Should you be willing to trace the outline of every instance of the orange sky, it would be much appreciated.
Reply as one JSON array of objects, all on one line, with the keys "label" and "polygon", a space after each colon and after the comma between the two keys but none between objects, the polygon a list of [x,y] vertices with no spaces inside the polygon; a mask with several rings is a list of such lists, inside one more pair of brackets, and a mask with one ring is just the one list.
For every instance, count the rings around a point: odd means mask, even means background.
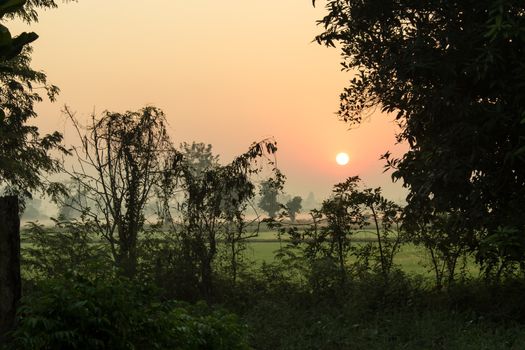
[{"label": "orange sky", "polygon": [[[66,133],[66,142],[72,142],[73,132],[64,126],[65,120],[59,112],[66,103],[83,119],[93,112],[134,110],[146,105],[154,105],[164,110],[170,123],[172,137],[176,143],[196,141],[210,143],[225,162],[246,150],[252,142],[271,136],[278,141],[278,165],[288,178],[287,193],[305,196],[313,190],[319,200],[330,193],[333,184],[353,175],[360,175],[368,186],[383,186],[387,195],[396,202],[405,197],[399,185],[390,183],[390,176],[382,173],[384,163],[377,159],[387,150],[404,150],[395,144],[395,127],[388,117],[378,115],[352,131],[335,117],[340,92],[352,76],[340,71],[339,50],[322,47],[312,41],[321,30],[314,22],[325,14],[321,1],[317,8],[313,8],[310,0],[80,0],[43,13],[38,24],[8,23],[12,33],[33,30],[41,36],[34,45],[33,66],[46,72],[50,82],[59,86],[62,91],[56,104],[42,103],[38,108],[39,116],[36,122],[44,131],[58,130]],[[340,150],[350,154],[350,163],[343,168],[335,163],[335,156]]]}]

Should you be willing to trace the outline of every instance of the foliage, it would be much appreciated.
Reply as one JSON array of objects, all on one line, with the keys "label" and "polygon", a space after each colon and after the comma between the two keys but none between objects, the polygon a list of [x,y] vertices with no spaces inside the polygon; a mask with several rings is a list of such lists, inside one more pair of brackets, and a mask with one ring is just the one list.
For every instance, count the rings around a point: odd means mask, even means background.
[{"label": "foliage", "polygon": [[171,302],[162,303],[157,301],[152,290],[139,285],[120,280],[87,279],[79,276],[71,275],[69,279],[47,280],[39,285],[39,290],[24,298],[18,312],[18,325],[12,334],[10,349],[63,349],[67,348],[84,349],[208,349],[247,349],[245,329],[234,315],[221,310],[211,310],[204,305],[191,306],[187,304]]},{"label": "foliage", "polygon": [[[251,344],[258,349],[314,350],[323,349],[378,349],[430,349],[434,350],[447,349],[463,350],[520,349],[525,345],[523,334],[524,328],[520,325],[505,325],[488,322],[463,313],[457,313],[438,310],[416,312],[408,310],[377,315],[366,315],[358,319],[348,306],[343,309],[339,307],[330,307],[325,305],[297,308],[276,301],[263,303],[248,316],[250,322],[257,331]],[[281,317],[274,317],[277,313]]]},{"label": "foliage", "polygon": [[[399,206],[383,197],[380,188],[373,189],[369,188],[359,189],[360,177],[354,176],[334,186],[333,195],[330,199],[324,201],[320,210],[311,212],[315,224],[303,232],[301,240],[305,243],[304,253],[308,260],[316,262],[317,267],[329,268],[330,263],[336,264],[343,284],[347,276],[347,262],[351,254],[357,258],[354,268],[354,272],[365,271],[371,268],[376,271],[380,271],[386,280],[391,272],[395,255],[399,251],[403,236],[399,228],[400,212]],[[363,245],[359,247],[352,245],[351,238],[356,231],[361,230],[371,225],[375,230],[377,241]],[[327,223],[322,225],[317,223],[324,218]],[[328,276],[327,271],[323,271],[318,276]],[[369,265],[372,259],[373,266]]]},{"label": "foliage", "polygon": [[213,169],[219,165],[219,156],[213,154],[212,145],[208,144],[192,142],[191,144],[185,142],[180,145],[179,149],[183,157],[183,161],[188,169],[191,169],[193,176],[202,176],[209,170]]},{"label": "foliage", "polygon": [[[381,188],[361,188],[359,177],[354,176],[334,186],[333,195],[323,202],[321,209],[310,211],[311,224],[287,224],[280,218],[269,222],[270,227],[277,229],[280,236],[290,237],[288,244],[280,249],[276,256],[283,264],[283,268],[292,269],[299,275],[307,279],[309,287],[320,295],[335,295],[347,287],[349,281],[362,275],[379,273],[382,277],[383,283],[388,284],[393,274],[397,273],[393,260],[407,238],[400,228],[401,207],[381,196]],[[357,233],[372,228],[376,239],[370,242],[355,244],[352,237]]]},{"label": "foliage", "polygon": [[[218,251],[217,243],[219,238],[225,238],[234,249],[232,259],[236,259],[238,251],[235,245],[244,239],[244,223],[243,212],[246,206],[255,195],[255,187],[250,177],[260,172],[265,161],[272,167],[275,163],[268,157],[273,155],[277,149],[274,142],[270,140],[264,140],[258,143],[254,143],[247,152],[235,158],[230,164],[209,168],[202,174],[195,173],[194,168],[182,157],[176,168],[174,176],[180,183],[179,189],[183,190],[184,198],[179,207],[181,217],[180,228],[177,233],[183,254],[186,260],[194,265],[193,269],[200,282],[201,295],[209,301],[213,294],[213,263]],[[236,234],[231,235],[232,231],[228,229],[232,224],[237,227]],[[226,237],[218,236],[226,231]],[[177,189],[170,185],[165,188]],[[277,176],[281,173],[273,169]],[[170,196],[168,192],[166,199]]]},{"label": "foliage", "polygon": [[285,204],[285,206],[292,222],[296,222],[296,214],[299,213],[302,208],[301,201],[302,203],[302,198],[299,196],[295,196]]},{"label": "foliage", "polygon": [[246,260],[244,255],[247,241],[252,238],[257,237],[260,227],[259,216],[247,221],[246,212],[249,203],[245,203],[235,208],[231,208],[225,217],[226,223],[224,226],[222,235],[224,244],[223,248],[219,247],[218,265],[221,266],[225,275],[230,277],[231,282],[235,284],[239,275],[241,270],[246,267]]},{"label": "foliage", "polygon": [[524,267],[525,263],[525,237],[521,231],[513,227],[497,227],[496,234],[487,236],[480,242],[479,255],[481,259],[481,264],[487,277],[499,282],[502,277],[511,277],[516,274],[523,276],[525,271]]},{"label": "foliage", "polygon": [[172,231],[164,231],[148,230],[143,233],[138,246],[138,253],[139,257],[137,274],[136,278],[144,283],[158,286],[162,291],[164,297],[194,302],[203,298],[199,289],[199,276],[195,257],[190,254],[182,243],[177,234]]},{"label": "foliage", "polygon": [[51,156],[50,152],[55,150],[62,153],[68,152],[61,144],[62,136],[58,131],[48,135],[41,136],[36,126],[25,125],[30,118],[37,117],[34,109],[35,103],[43,99],[35,90],[39,85],[47,91],[49,99],[53,100],[58,91],[56,87],[48,84],[44,73],[34,71],[30,66],[30,61],[31,48],[25,48],[20,54],[10,60],[1,62],[0,77],[0,182],[1,190],[30,197],[30,191],[44,189],[47,185],[42,175],[49,173],[54,173],[60,171],[60,161]]},{"label": "foliage", "polygon": [[27,243],[23,245],[21,250],[23,271],[34,280],[42,280],[63,277],[73,273],[79,273],[89,276],[103,276],[111,274],[113,263],[107,246],[96,241],[97,234],[94,225],[88,222],[63,220],[55,220],[53,228],[48,228],[33,222],[28,222],[28,228],[24,231],[23,238]]},{"label": "foliage", "polygon": [[340,298],[335,299],[310,292],[294,280],[275,273],[264,285],[272,288],[255,285],[251,287],[259,292],[253,292],[249,285],[242,288],[252,297],[241,312],[252,330],[251,345],[258,349],[451,349],[520,349],[525,345],[523,317],[523,281],[489,287],[483,281],[469,282],[460,282],[449,289],[437,292],[421,280],[395,272],[389,285],[384,284],[381,274],[362,275],[347,285]]},{"label": "foliage", "polygon": [[434,215],[428,224],[422,224],[416,223],[418,227],[409,227],[411,241],[416,244],[424,246],[430,259],[430,269],[434,275],[436,288],[439,289],[445,286],[449,286],[456,280],[459,271],[459,277],[464,278],[466,273],[467,260],[470,256],[470,249],[472,236],[463,230],[461,213],[453,213]]},{"label": "foliage", "polygon": [[[60,162],[49,154],[53,151],[64,154],[69,152],[61,145],[62,135],[57,132],[41,136],[37,127],[27,125],[28,119],[36,117],[34,107],[35,103],[42,101],[42,96],[35,90],[43,89],[47,94],[53,102],[59,90],[56,86],[48,84],[45,73],[33,70],[30,65],[31,61],[30,57],[32,49],[27,45],[38,39],[38,34],[23,32],[13,38],[8,28],[0,23],[0,186],[2,191],[31,197],[31,191],[44,189],[50,192],[60,191],[61,187],[57,184],[49,184],[42,176],[46,174],[59,172],[60,168]],[[37,9],[58,6],[53,0],[1,0],[0,5],[0,20],[11,19],[17,17],[29,22],[38,20]]]},{"label": "foliage", "polygon": [[[59,7],[58,6],[58,1],[54,0],[7,0],[2,1],[9,6],[14,3],[18,3],[24,7],[17,9],[17,11],[8,14],[7,17],[12,18],[18,17],[28,23],[34,22],[38,22],[38,10],[41,9],[45,10]],[[71,2],[77,0],[61,0],[65,3]]]},{"label": "foliage", "polygon": [[259,208],[267,212],[270,219],[275,218],[281,206],[277,199],[279,193],[282,189],[282,183],[279,181],[275,181],[271,179],[262,182],[260,188],[259,192],[261,196],[258,203]]},{"label": "foliage", "polygon": [[[5,61],[10,60],[20,54],[24,47],[38,38],[38,36],[34,33],[27,33],[25,32],[13,38],[8,28],[1,24],[0,25],[0,57],[1,61],[0,68],[0,72],[4,72],[9,71],[9,68],[5,66]],[[4,19],[4,17],[19,15],[24,11],[24,0],[5,0],[0,2],[0,19]]]},{"label": "foliage", "polygon": [[[172,147],[166,131],[166,120],[162,111],[154,107],[146,107],[138,111],[121,113],[106,112],[98,121],[93,114],[87,134],[83,133],[73,114],[66,108],[66,112],[74,123],[82,142],[81,148],[74,148],[79,162],[78,170],[73,169],[68,172],[74,184],[79,186],[80,199],[69,196],[69,205],[75,210],[82,213],[91,219],[105,240],[109,243],[116,265],[125,276],[131,277],[136,273],[138,235],[144,224],[144,208],[151,195],[153,186],[159,186],[165,173],[171,171],[177,160],[167,158]],[[62,197],[62,204],[68,204]]]},{"label": "foliage", "polygon": [[[198,143],[194,141],[191,144],[184,142],[180,144],[179,149],[172,151],[172,159],[177,159],[180,163],[179,170],[183,168],[194,178],[199,179],[203,177],[207,171],[215,169],[219,166],[219,156],[213,154],[212,145],[210,144]],[[180,180],[177,176],[177,171],[173,172],[166,172],[162,179],[160,186],[155,187],[157,203],[156,213],[157,213],[159,224],[165,228],[174,230],[174,227],[170,227],[174,222],[172,211],[174,209],[179,212],[179,204],[183,199],[183,194],[179,184]],[[177,205],[173,209],[175,202]]]},{"label": "foliage", "polygon": [[[397,160],[386,154],[387,166],[394,169],[393,178],[402,179],[409,191],[405,220],[429,225],[434,214],[453,215],[462,219],[457,233],[478,235],[471,249],[477,251],[479,260],[487,263],[494,255],[481,256],[486,250],[478,250],[481,241],[488,239],[494,244],[506,240],[492,237],[503,233],[498,227],[511,227],[523,235],[525,223],[521,210],[525,205],[525,96],[523,87],[525,83],[525,4],[522,0],[418,1],[409,0],[395,1],[363,0],[359,1],[329,0],[327,4],[328,13],[320,22],[325,30],[316,40],[329,46],[340,44],[343,55],[343,69],[357,73],[341,96],[340,118],[352,124],[360,123],[366,111],[379,106],[383,111],[396,113],[396,120],[402,129],[397,139],[408,143],[410,150]],[[503,261],[514,260],[510,257],[495,257]],[[504,255],[509,251],[503,248],[498,251]]]},{"label": "foliage", "polygon": [[375,269],[380,271],[386,280],[394,266],[394,256],[398,253],[402,243],[406,240],[405,233],[401,228],[401,214],[402,208],[398,205],[382,196],[381,188],[366,188],[355,194],[355,200],[362,206],[368,217],[365,225],[371,225],[375,231],[378,245],[370,243],[365,246],[366,251],[376,263]]}]

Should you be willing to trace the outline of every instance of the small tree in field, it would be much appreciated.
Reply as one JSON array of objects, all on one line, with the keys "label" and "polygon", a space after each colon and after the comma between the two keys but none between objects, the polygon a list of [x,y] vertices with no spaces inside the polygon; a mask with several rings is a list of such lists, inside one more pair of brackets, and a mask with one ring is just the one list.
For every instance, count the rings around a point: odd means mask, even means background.
[{"label": "small tree in field", "polygon": [[213,154],[212,145],[210,144],[205,144],[201,142],[193,142],[190,144],[185,142],[180,145],[179,150],[182,156],[182,160],[195,177],[202,176],[209,170],[219,166],[219,156]]},{"label": "small tree in field", "polygon": [[[183,208],[184,227],[183,232],[186,242],[190,242],[199,260],[201,280],[201,291],[208,300],[213,296],[213,263],[218,251],[217,242],[218,238],[225,238],[226,242],[233,248],[231,252],[232,270],[236,279],[238,256],[238,245],[244,237],[245,232],[243,211],[248,202],[255,196],[255,186],[249,177],[253,174],[259,172],[260,168],[257,164],[258,160],[266,155],[272,155],[276,150],[275,142],[265,140],[251,146],[247,152],[235,158],[230,164],[213,168],[205,172],[204,176],[196,178],[188,169],[182,169],[183,187],[187,193]],[[235,232],[230,231],[232,227],[236,228]],[[267,160],[272,164],[272,160]]]},{"label": "small tree in field", "polygon": [[277,199],[279,193],[282,189],[282,185],[277,181],[270,179],[261,183],[260,192],[261,197],[258,204],[259,208],[267,212],[270,218],[273,219],[275,218],[278,212],[281,207]]},{"label": "small tree in field", "polygon": [[[312,225],[300,231],[293,225],[287,229],[281,224],[273,225],[290,235],[292,247],[301,250],[303,256],[312,268],[312,274],[311,279],[315,288],[327,288],[321,284],[330,284],[330,271],[334,272],[335,281],[342,285],[346,282],[349,273],[372,270],[381,273],[386,283],[394,265],[394,257],[399,250],[405,236],[399,229],[401,210],[399,206],[383,197],[380,188],[361,188],[359,177],[354,176],[341,183],[335,185],[332,196],[323,202],[321,209],[311,211]],[[352,237],[357,233],[364,230],[368,231],[371,227],[374,231],[377,240],[364,244],[352,244]],[[356,258],[353,264],[348,264],[351,256]]]},{"label": "small tree in field", "polygon": [[338,265],[342,283],[346,281],[347,269],[346,267],[348,255],[351,251],[351,237],[355,229],[364,227],[366,220],[363,212],[359,209],[359,204],[354,201],[354,194],[357,188],[358,177],[350,177],[344,182],[334,186],[332,198],[324,201],[321,208],[322,214],[326,217],[327,225],[322,230],[329,244],[329,248],[326,252],[332,257],[336,259]]},{"label": "small tree in field", "polygon": [[[373,228],[377,242],[367,244],[363,250],[367,258],[370,257],[375,261],[375,268],[379,270],[386,281],[394,265],[394,257],[398,252],[404,239],[404,235],[400,228],[402,207],[383,197],[381,192],[381,188],[365,188],[352,194],[353,202],[357,204],[365,214],[366,220],[363,225]],[[360,255],[359,250],[355,255]]]},{"label": "small tree in field", "polygon": [[166,121],[162,111],[153,107],[146,107],[138,111],[122,113],[105,112],[99,120],[92,116],[92,123],[84,135],[71,112],[65,110],[74,122],[82,141],[81,148],[74,148],[79,161],[79,167],[69,171],[74,183],[80,185],[80,190],[86,198],[80,201],[71,196],[66,204],[88,216],[110,246],[116,265],[125,276],[131,277],[135,274],[137,262],[137,243],[138,235],[144,224],[143,210],[150,196],[153,187],[161,183],[167,161],[166,155],[172,147],[166,131]]},{"label": "small tree in field", "polygon": [[[474,234],[462,231],[463,227],[462,222],[463,218],[461,213],[441,213],[438,215],[434,215],[427,220],[422,220],[419,222],[413,222],[407,221],[406,226],[407,226],[411,241],[416,244],[424,247],[429,258],[430,265],[430,269],[434,276],[436,288],[440,289],[453,283],[457,277],[458,272],[465,272],[466,266],[466,260],[469,254]],[[411,225],[416,225],[416,227],[411,227]]]},{"label": "small tree in field", "polygon": [[296,196],[286,203],[286,207],[292,223],[295,223],[296,219],[296,214],[299,213],[302,208],[302,199],[300,196]]}]

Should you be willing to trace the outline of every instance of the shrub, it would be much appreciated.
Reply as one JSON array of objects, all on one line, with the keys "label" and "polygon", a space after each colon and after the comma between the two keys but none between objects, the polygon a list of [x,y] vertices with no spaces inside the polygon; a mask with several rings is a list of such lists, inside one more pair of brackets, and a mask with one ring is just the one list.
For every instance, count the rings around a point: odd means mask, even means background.
[{"label": "shrub", "polygon": [[219,349],[247,349],[245,329],[238,321],[235,315],[219,310],[211,310],[205,305],[192,305],[175,302],[159,302],[155,297],[155,290],[123,280],[92,280],[72,275],[70,280],[50,280],[42,283],[36,291],[23,299],[18,315],[18,325],[11,335],[11,343],[7,348],[20,350],[31,349],[110,349],[114,350],[127,349]]},{"label": "shrub", "polygon": [[22,271],[32,280],[40,280],[52,278],[61,278],[72,273],[77,273],[85,276],[98,277],[106,276],[111,273],[113,264],[109,250],[109,246],[101,244],[96,239],[97,235],[96,229],[91,222],[80,220],[54,220],[54,228],[48,228],[33,222],[29,222],[23,237],[29,244],[22,245]]}]

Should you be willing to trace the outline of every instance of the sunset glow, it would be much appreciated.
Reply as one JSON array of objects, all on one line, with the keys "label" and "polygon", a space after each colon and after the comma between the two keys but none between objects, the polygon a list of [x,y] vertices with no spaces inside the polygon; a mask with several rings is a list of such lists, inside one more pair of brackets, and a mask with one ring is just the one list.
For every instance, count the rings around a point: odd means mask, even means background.
[{"label": "sunset glow", "polygon": [[[34,44],[33,66],[46,72],[50,82],[60,87],[61,92],[56,103],[42,102],[37,107],[39,116],[35,121],[44,133],[56,130],[64,132],[66,143],[74,143],[74,130],[69,129],[60,112],[66,103],[82,119],[88,120],[92,112],[136,110],[146,105],[156,106],[164,111],[170,124],[169,133],[175,143],[198,141],[211,144],[223,163],[246,151],[251,143],[272,136],[278,141],[278,166],[287,177],[286,192],[306,196],[311,190],[321,198],[330,194],[332,186],[350,176],[359,175],[373,186],[382,186],[395,198],[403,198],[400,184],[392,185],[389,174],[382,173],[384,163],[378,159],[386,150],[398,155],[405,147],[395,146],[395,126],[388,117],[376,112],[366,118],[361,126],[352,130],[333,115],[339,107],[339,95],[352,77],[350,72],[341,72],[339,51],[316,44],[313,40],[322,30],[315,22],[326,14],[323,6],[312,7],[311,2],[302,0],[256,2],[243,0],[215,1],[170,1],[150,0],[147,7],[140,1],[113,1],[91,0],[68,3],[52,11],[42,12],[39,22],[31,25],[22,22],[10,24],[14,33],[31,30],[38,33],[39,38]],[[340,167],[334,161],[334,149],[353,149],[351,167]],[[129,28],[136,28],[131,36]],[[121,16],[124,7],[127,16]]]}]

